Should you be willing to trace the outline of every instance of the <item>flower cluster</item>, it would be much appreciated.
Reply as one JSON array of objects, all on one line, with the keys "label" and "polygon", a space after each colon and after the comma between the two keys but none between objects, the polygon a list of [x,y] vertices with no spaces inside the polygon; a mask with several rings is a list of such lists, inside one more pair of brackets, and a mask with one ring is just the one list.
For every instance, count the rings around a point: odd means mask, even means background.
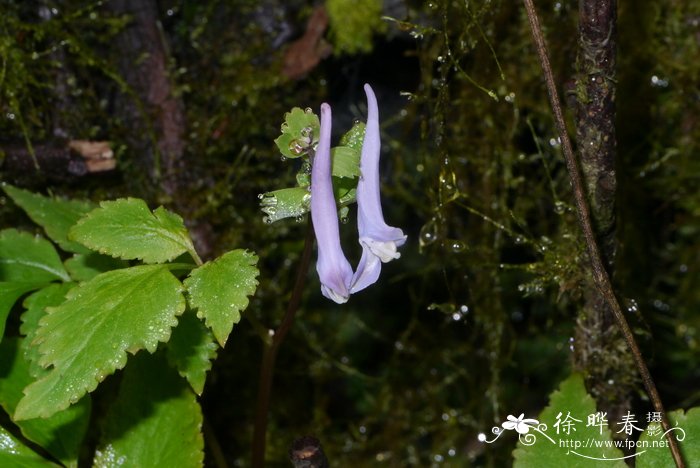
[{"label": "flower cluster", "polygon": [[405,243],[406,237],[401,229],[387,225],[384,219],[380,199],[379,167],[380,149],[380,139],[377,101],[372,89],[367,83],[364,87],[368,103],[368,114],[360,164],[360,176],[357,188],[358,222],[359,242],[362,248],[362,255],[357,268],[354,272],[343,251],[340,242],[337,208],[332,188],[330,139],[331,133],[331,107],[325,103],[321,105],[320,135],[317,150],[314,158],[311,179],[311,215],[318,246],[317,272],[320,276],[322,295],[338,303],[345,303],[350,295],[363,289],[377,281],[381,270],[381,264],[400,257],[397,248]]}]

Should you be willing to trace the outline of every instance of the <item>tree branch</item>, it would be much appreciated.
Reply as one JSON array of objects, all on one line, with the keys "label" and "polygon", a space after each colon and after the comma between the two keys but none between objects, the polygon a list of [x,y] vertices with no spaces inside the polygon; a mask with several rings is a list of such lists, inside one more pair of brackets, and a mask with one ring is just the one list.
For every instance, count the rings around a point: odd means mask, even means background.
[{"label": "tree branch", "polygon": [[[602,259],[594,233],[583,182],[566,128],[562,110],[549,59],[547,49],[534,5],[532,0],[523,0],[536,48],[543,71],[547,90],[554,116],[555,124],[559,133],[567,169],[571,180],[578,219],[585,239],[595,284],[611,311],[633,355],[635,363],[656,412],[661,413],[663,430],[668,431],[671,427],[658,392],[642,355],[616,297]],[[666,435],[675,464],[680,468],[685,466],[679,447],[670,431]]]}]

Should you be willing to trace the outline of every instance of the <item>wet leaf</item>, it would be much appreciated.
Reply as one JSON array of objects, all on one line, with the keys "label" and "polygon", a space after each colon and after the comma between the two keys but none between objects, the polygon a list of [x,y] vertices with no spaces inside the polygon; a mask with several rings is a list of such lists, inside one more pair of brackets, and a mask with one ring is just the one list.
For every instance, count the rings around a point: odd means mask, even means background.
[{"label": "wet leaf", "polygon": [[[694,466],[700,458],[700,442],[697,437],[700,432],[700,407],[694,407],[686,412],[682,410],[674,411],[668,414],[669,421],[672,428],[672,432],[680,447],[681,453],[688,466]],[[675,466],[670,450],[660,423],[653,421],[639,438],[639,442],[648,446],[637,448],[638,452],[645,449],[645,452],[637,456],[636,468],[651,468],[665,466]]]},{"label": "wet leaf", "polygon": [[142,349],[154,352],[158,344],[169,339],[172,327],[178,323],[176,317],[184,311],[185,305],[181,284],[163,265],[145,265],[103,273],[69,291],[63,304],[48,310],[48,314],[41,319],[34,343],[38,344],[41,355],[39,363],[44,367],[53,366],[46,375],[25,389],[25,396],[20,402],[14,415],[17,420],[48,416],[67,407],[92,390],[108,375],[126,365],[127,351],[133,354]]},{"label": "wet leaf", "polygon": [[70,281],[70,277],[66,271],[53,245],[46,239],[13,229],[0,230],[0,281],[19,282],[31,282],[35,283],[48,282],[59,280],[64,281]]},{"label": "wet leaf", "polygon": [[146,467],[170,467],[174,468],[201,467],[204,461],[201,428],[203,420],[199,404],[187,384],[168,364],[160,354],[152,355],[141,354],[136,356],[125,371],[117,399],[107,415],[102,441],[97,449],[93,466],[101,468],[121,466]]},{"label": "wet leaf", "polygon": [[[45,419],[34,419],[16,422],[25,437],[43,448],[49,453],[68,467],[77,467],[80,447],[87,430],[90,415],[91,401],[87,395],[76,404]],[[24,358],[22,350],[24,340],[13,337],[0,344],[0,405],[9,414],[13,414],[17,404],[23,395],[22,390],[34,380],[29,370],[31,364]]]},{"label": "wet leaf", "polygon": [[193,244],[181,217],[161,207],[152,212],[142,199],[127,198],[99,203],[100,207],[94,210],[80,220],[70,231],[69,236],[73,239],[98,252],[127,260],[140,259],[147,263],[162,263],[173,259],[186,252],[194,253]]},{"label": "wet leaf", "polygon": [[203,391],[207,373],[211,368],[211,360],[216,357],[218,346],[215,342],[212,333],[193,312],[187,311],[180,317],[178,325],[173,331],[167,347],[167,358],[175,367],[180,375],[186,378],[195,392],[200,396]]},{"label": "wet leaf", "polygon": [[282,134],[275,141],[276,145],[283,156],[290,158],[297,158],[305,154],[312,145],[314,140],[317,141],[320,129],[320,122],[318,116],[309,110],[308,112],[296,107],[289,112],[285,114],[285,121],[282,125]]},{"label": "wet leaf", "polygon": [[83,216],[95,208],[94,204],[88,201],[72,200],[67,200],[54,197],[47,197],[14,187],[5,183],[2,188],[19,207],[23,209],[34,222],[44,228],[47,236],[65,250],[76,253],[89,253],[88,249],[81,245],[68,239],[68,231]]},{"label": "wet leaf", "polygon": [[36,468],[57,467],[59,466],[43,458],[36,453],[17,439],[0,425],[0,466],[18,468]]},{"label": "wet leaf", "polygon": [[[573,374],[561,383],[558,389],[551,394],[549,405],[538,415],[538,421],[547,425],[546,434],[554,440],[554,443],[537,431],[529,431],[536,439],[532,445],[524,445],[521,440],[513,453],[515,468],[553,466],[589,468],[601,462],[588,458],[607,459],[605,466],[613,468],[627,468],[621,458],[625,456],[618,448],[605,446],[605,443],[612,443],[610,430],[606,424],[602,429],[595,425],[587,426],[587,416],[596,413],[596,404],[592,397],[586,392],[581,375]],[[572,422],[574,430],[567,434],[563,432],[557,434],[555,425],[559,412],[563,421],[569,414],[580,422]],[[593,446],[576,448],[560,446],[559,439],[579,441],[583,444],[589,441],[598,441],[603,446],[599,448]]]},{"label": "wet leaf", "polygon": [[248,306],[249,301],[247,296],[253,295],[258,284],[257,277],[259,272],[256,266],[258,259],[256,255],[239,249],[227,253],[213,261],[207,263],[193,270],[183,284],[187,289],[191,306],[197,310],[197,316],[205,321],[212,330],[222,348],[225,344],[234,324],[240,321],[240,312]]}]

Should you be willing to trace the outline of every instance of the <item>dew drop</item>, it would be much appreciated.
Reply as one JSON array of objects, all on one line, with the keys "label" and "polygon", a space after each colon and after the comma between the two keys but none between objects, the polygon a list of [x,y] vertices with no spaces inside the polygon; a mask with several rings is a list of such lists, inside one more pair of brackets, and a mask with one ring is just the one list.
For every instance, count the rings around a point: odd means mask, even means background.
[{"label": "dew drop", "polygon": [[290,152],[291,153],[297,156],[303,154],[307,147],[300,142],[300,141],[295,139],[290,142],[288,148]]},{"label": "dew drop", "polygon": [[314,113],[313,112],[313,109],[309,107],[305,108],[305,113],[310,114]]},{"label": "dew drop", "polygon": [[453,240],[455,241],[451,241],[450,246],[451,251],[455,253],[459,253],[464,251],[466,248],[466,244],[465,246],[464,242],[457,240]]},{"label": "dew drop", "polygon": [[437,223],[435,218],[430,219],[421,229],[419,237],[419,245],[421,248],[431,244],[435,242],[438,238],[437,229]]}]

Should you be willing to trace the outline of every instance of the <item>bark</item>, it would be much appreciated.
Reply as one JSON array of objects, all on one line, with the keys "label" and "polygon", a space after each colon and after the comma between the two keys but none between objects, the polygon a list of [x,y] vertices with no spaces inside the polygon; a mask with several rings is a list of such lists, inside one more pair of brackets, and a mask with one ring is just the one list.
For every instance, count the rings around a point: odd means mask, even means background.
[{"label": "bark", "polygon": [[[615,223],[616,178],[615,173],[616,141],[615,128],[616,38],[617,0],[579,0],[579,26],[576,93],[578,102],[576,124],[579,158],[586,186],[594,229],[606,269],[611,274],[616,250]],[[609,420],[615,418],[629,407],[631,395],[637,379],[632,357],[617,326],[612,313],[598,289],[590,285],[586,290],[584,307],[577,321],[574,360],[574,365],[588,377],[589,389],[598,400],[600,406],[609,412]]]},{"label": "bark", "polygon": [[115,47],[119,51],[118,64],[120,73],[136,96],[121,96],[118,112],[131,126],[128,144],[137,163],[163,191],[169,197],[175,197],[181,187],[184,164],[185,146],[184,136],[185,130],[184,107],[182,102],[173,92],[173,84],[168,73],[169,53],[159,22],[157,5],[154,0],[113,0],[105,4],[115,15],[129,15],[131,22],[117,37]]},{"label": "bark", "polygon": [[198,253],[205,260],[213,253],[215,241],[211,227],[206,220],[200,220],[193,218],[197,208],[193,203],[191,188],[197,173],[194,162],[187,159],[185,135],[186,128],[184,104],[174,91],[175,86],[169,74],[168,65],[171,61],[168,45],[160,24],[156,0],[111,0],[104,5],[116,15],[128,15],[131,19],[130,23],[116,38],[115,48],[119,53],[117,62],[120,74],[129,86],[134,95],[124,93],[117,102],[117,113],[130,126],[127,142],[138,173],[148,175],[147,186],[156,186],[157,198],[169,200],[173,209],[184,217]]}]

